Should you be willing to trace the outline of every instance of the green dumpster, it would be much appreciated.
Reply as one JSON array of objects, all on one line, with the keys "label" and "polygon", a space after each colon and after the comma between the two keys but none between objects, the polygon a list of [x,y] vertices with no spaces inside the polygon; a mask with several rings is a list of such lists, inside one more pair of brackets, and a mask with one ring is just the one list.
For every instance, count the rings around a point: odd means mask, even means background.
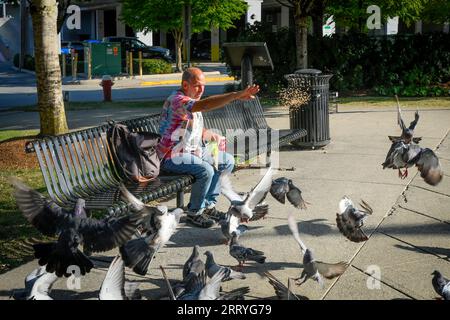
[{"label": "green dumpster", "polygon": [[120,43],[111,42],[109,43],[105,43],[85,42],[85,51],[84,49],[85,57],[85,73],[88,73],[89,54],[91,58],[91,75],[94,76],[112,75],[112,76],[121,74],[121,48]]}]

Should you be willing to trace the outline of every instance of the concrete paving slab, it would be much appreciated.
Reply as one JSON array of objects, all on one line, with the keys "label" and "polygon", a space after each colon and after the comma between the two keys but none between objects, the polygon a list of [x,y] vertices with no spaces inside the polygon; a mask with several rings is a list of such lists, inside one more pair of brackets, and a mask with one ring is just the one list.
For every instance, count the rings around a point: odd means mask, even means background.
[{"label": "concrete paving slab", "polygon": [[347,271],[343,274],[339,280],[328,293],[324,297],[325,300],[397,300],[412,299],[410,298],[387,284],[378,281],[374,278],[350,266]]},{"label": "concrete paving slab", "polygon": [[[413,245],[409,245],[385,235],[376,232],[369,240],[355,258],[351,264],[365,272],[369,267],[378,267],[381,272],[381,280],[394,287],[406,295],[415,299],[433,299],[436,295],[431,283],[432,278],[431,273],[435,270],[439,270],[444,274],[450,274],[450,262],[432,255],[422,254],[418,254]],[[365,292],[355,293],[354,296],[365,294]],[[345,282],[345,291],[349,283]]]}]

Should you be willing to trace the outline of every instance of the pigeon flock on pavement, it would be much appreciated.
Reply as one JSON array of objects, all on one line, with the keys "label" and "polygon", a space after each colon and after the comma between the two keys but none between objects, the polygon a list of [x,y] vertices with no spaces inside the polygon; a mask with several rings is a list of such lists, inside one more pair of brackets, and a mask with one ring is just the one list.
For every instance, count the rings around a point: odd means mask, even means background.
[{"label": "pigeon flock on pavement", "polygon": [[[167,206],[152,206],[145,204],[128,191],[124,185],[120,186],[122,200],[129,206],[129,213],[116,217],[107,217],[101,220],[88,217],[83,199],[78,199],[73,211],[62,208],[13,176],[10,181],[14,188],[14,196],[18,206],[27,220],[45,236],[54,237],[56,241],[32,245],[40,266],[25,277],[25,289],[12,292],[12,297],[21,300],[51,300],[50,292],[54,283],[62,277],[69,277],[68,267],[74,265],[79,267],[81,275],[89,273],[94,266],[88,253],[108,251],[117,247],[120,253],[111,262],[98,294],[99,300],[136,300],[144,298],[138,288],[139,282],[125,281],[125,269],[129,268],[139,275],[146,275],[154,258],[177,231],[183,209],[168,210]],[[165,299],[176,300],[240,300],[251,291],[247,285],[228,292],[222,291],[222,282],[246,280],[246,274],[242,272],[246,262],[264,264],[270,255],[260,250],[248,247],[241,240],[251,233],[248,224],[270,216],[269,205],[265,200],[269,193],[277,201],[288,206],[287,225],[300,249],[301,261],[301,272],[298,278],[287,278],[287,286],[267,270],[262,273],[274,289],[276,297],[283,300],[304,300],[308,298],[293,293],[293,285],[300,286],[309,279],[314,280],[324,289],[324,279],[333,279],[343,274],[349,266],[347,262],[329,263],[316,260],[312,249],[306,246],[301,239],[294,212],[298,210],[307,210],[308,202],[303,199],[302,192],[291,179],[284,177],[273,179],[274,169],[270,167],[255,186],[247,192],[234,192],[229,173],[220,176],[221,192],[230,202],[230,206],[222,219],[218,222],[224,241],[228,246],[228,254],[239,263],[235,267],[220,264],[215,260],[213,251],[207,250],[202,253],[199,245],[194,246],[182,269],[182,280],[168,280],[164,267],[160,266],[167,289]],[[408,169],[415,165],[426,183],[437,186],[443,176],[438,157],[431,149],[419,147],[420,137],[414,137],[414,130],[418,123],[419,113],[415,113],[415,119],[406,127],[398,104],[397,118],[402,133],[398,136],[388,136],[392,143],[382,167],[398,170],[400,179],[408,177]],[[343,196],[339,202],[336,217],[336,226],[340,233],[351,242],[359,243],[369,239],[363,229],[364,221],[372,215],[374,209],[362,199],[358,208],[349,197]],[[450,282],[437,270],[432,273],[432,286],[441,299],[450,300]]]}]

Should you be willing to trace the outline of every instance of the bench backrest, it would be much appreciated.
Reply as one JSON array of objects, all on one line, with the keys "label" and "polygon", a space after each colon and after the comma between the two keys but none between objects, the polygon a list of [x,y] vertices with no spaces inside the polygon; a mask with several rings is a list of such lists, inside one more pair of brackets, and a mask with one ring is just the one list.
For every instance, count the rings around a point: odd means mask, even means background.
[{"label": "bench backrest", "polygon": [[113,163],[106,137],[106,133],[108,129],[108,125],[101,126],[78,131],[63,135],[41,139],[29,142],[27,146],[27,152],[35,151],[49,195],[54,200],[60,205],[64,206],[80,197],[85,198],[103,191],[107,190],[111,187],[118,184],[121,178]]}]

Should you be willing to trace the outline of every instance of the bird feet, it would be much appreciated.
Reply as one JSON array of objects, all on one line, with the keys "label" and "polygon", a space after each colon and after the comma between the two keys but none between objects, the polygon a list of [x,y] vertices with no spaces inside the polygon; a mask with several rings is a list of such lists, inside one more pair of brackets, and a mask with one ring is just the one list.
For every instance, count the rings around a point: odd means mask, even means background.
[{"label": "bird feet", "polygon": [[399,178],[404,179],[406,179],[408,176],[408,170],[406,167],[405,170],[402,174],[401,169],[398,169],[399,173],[397,174],[399,174]]}]

